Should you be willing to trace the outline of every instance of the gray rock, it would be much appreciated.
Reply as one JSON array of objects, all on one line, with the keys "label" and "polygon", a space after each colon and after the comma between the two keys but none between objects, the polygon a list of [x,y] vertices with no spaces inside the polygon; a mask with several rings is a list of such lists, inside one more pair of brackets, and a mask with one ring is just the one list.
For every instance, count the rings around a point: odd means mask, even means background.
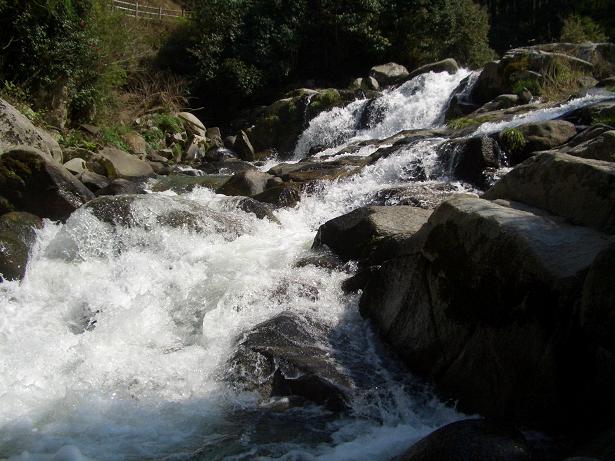
[{"label": "gray rock", "polygon": [[[505,94],[496,97],[496,98],[479,108],[475,113],[483,113],[498,110],[505,109],[519,105],[521,101],[519,96],[514,94]],[[530,102],[528,101],[523,103]],[[531,100],[531,94],[530,97]]]},{"label": "gray rock", "polygon": [[332,410],[344,410],[354,385],[349,378],[340,372],[334,358],[330,352],[330,330],[317,322],[289,312],[280,314],[272,319],[258,325],[238,339],[237,350],[229,361],[226,379],[240,389],[258,392],[264,401],[276,396],[296,396],[325,406]]},{"label": "gray rock", "polygon": [[446,170],[451,172],[452,176],[463,181],[468,182],[477,187],[483,189],[490,185],[490,181],[489,170],[497,169],[502,166],[502,155],[498,143],[490,137],[486,136],[479,136],[471,138],[456,139],[445,143],[440,146],[440,155],[446,157],[445,159],[447,166]]},{"label": "gray rock", "polygon": [[289,207],[293,207],[300,201],[301,195],[300,186],[293,183],[284,183],[271,186],[273,179],[268,181],[266,189],[262,192],[253,196],[254,199],[260,202],[270,204],[276,208]]},{"label": "gray rock", "polygon": [[[585,290],[599,290],[600,282],[584,286],[584,279],[591,266],[602,260],[599,273],[612,272],[615,260],[600,255],[612,251],[615,238],[588,228],[568,225],[543,211],[510,203],[497,203],[460,195],[445,202],[435,210],[428,223],[415,237],[417,244],[411,252],[386,262],[371,276],[360,300],[360,311],[372,319],[382,335],[403,358],[413,371],[434,381],[442,397],[458,399],[459,409],[509,421],[556,426],[599,425],[609,420],[615,397],[608,388],[615,384],[615,374],[604,371],[615,367],[614,345],[580,333],[583,329],[574,308]],[[599,291],[590,296],[585,292],[586,299],[601,299]]]},{"label": "gray rock", "polygon": [[410,75],[407,69],[403,66],[399,64],[391,62],[391,63],[384,64],[372,67],[370,71],[369,76],[374,78],[379,84],[382,87],[395,84],[400,83],[408,79],[409,75]]},{"label": "gray rock", "polygon": [[123,139],[128,146],[131,153],[138,155],[146,155],[147,153],[148,147],[147,143],[143,137],[139,134],[135,132],[130,132],[123,135]]},{"label": "gray rock", "polygon": [[96,192],[96,196],[111,196],[127,194],[144,194],[145,192],[142,186],[135,182],[124,179],[114,179],[105,186]]},{"label": "gray rock", "polygon": [[204,125],[194,114],[187,112],[181,112],[176,115],[184,121],[184,125],[187,131],[191,134],[196,135],[202,137],[206,137],[206,129]]},{"label": "gray rock", "polygon": [[394,459],[395,461],[530,461],[532,457],[525,437],[517,430],[484,420],[464,420],[449,424],[437,430],[417,443],[402,455]]},{"label": "gray rock", "polygon": [[4,203],[5,211],[26,211],[41,217],[64,221],[76,209],[89,200],[93,198],[93,194],[64,167],[39,150],[34,148],[21,147],[7,151],[0,158],[0,197]]},{"label": "gray rock", "polygon": [[400,239],[407,239],[416,233],[426,222],[431,212],[423,209],[409,206],[372,206],[357,209],[347,214],[333,219],[320,226],[313,245],[314,249],[325,244],[337,255],[344,260],[361,259],[374,255],[380,259],[385,259],[391,256],[389,247],[397,249],[396,241]]},{"label": "gray rock", "polygon": [[442,72],[446,72],[450,74],[454,74],[460,69],[457,63],[453,58],[449,58],[441,61],[436,62],[427,64],[420,67],[416,69],[409,74],[408,79],[414,78],[419,75],[430,72],[438,73]]},{"label": "gray rock", "polygon": [[106,147],[97,154],[112,165],[115,172],[118,177],[127,179],[148,177],[154,175],[154,172],[151,166],[145,161],[141,160],[135,156],[115,148]]},{"label": "gray rock", "polygon": [[47,132],[34,126],[29,120],[14,107],[4,100],[0,98],[0,152],[9,150],[14,147],[19,146],[27,146],[36,148],[58,162],[62,163],[63,159],[62,150],[56,140],[51,137]]},{"label": "gray rock", "polygon": [[227,175],[215,175],[193,176],[177,175],[173,174],[163,178],[159,178],[152,186],[152,192],[161,192],[171,190],[179,194],[192,191],[196,187],[203,187],[215,190],[223,186],[231,177]]},{"label": "gray rock", "polygon": [[[525,160],[535,152],[550,149],[564,144],[576,135],[576,128],[572,123],[562,120],[552,120],[548,121],[531,123],[519,126],[513,129],[523,137],[523,145],[513,149],[508,149],[510,164],[515,165]],[[499,133],[498,137],[501,145],[506,146],[506,140],[503,135],[506,131]]]},{"label": "gray rock", "polygon": [[268,180],[269,180],[273,177],[269,174],[258,171],[244,171],[234,175],[222,186],[216,192],[224,195],[237,196],[251,196],[259,194],[264,191]]},{"label": "gray rock", "polygon": [[552,214],[566,218],[573,223],[590,227],[611,234],[615,233],[615,163],[580,158],[565,154],[543,153],[527,160],[516,167],[485,193],[484,197],[488,199],[508,199],[546,210]]},{"label": "gray rock", "polygon": [[77,176],[86,171],[86,160],[79,158],[73,158],[64,164],[65,168],[72,173]]},{"label": "gray rock", "polygon": [[95,193],[99,191],[99,190],[108,186],[110,182],[108,178],[99,174],[86,170],[78,175],[78,179],[91,191]]},{"label": "gray rock", "polygon": [[242,130],[237,134],[233,149],[237,154],[240,159],[247,161],[252,161],[256,160],[254,147],[252,145],[249,138],[245,131]]},{"label": "gray rock", "polygon": [[36,234],[35,229],[39,229],[43,227],[42,220],[36,216],[29,213],[21,212],[11,212],[0,216],[0,280],[3,278],[9,280],[21,280],[25,274],[26,267],[30,250],[36,240]]}]

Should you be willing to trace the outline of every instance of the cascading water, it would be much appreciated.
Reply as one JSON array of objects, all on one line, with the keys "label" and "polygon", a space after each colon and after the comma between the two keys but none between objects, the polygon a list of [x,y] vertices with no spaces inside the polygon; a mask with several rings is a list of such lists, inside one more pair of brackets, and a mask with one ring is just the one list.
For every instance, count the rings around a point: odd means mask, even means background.
[{"label": "cascading water", "polygon": [[[409,165],[420,165],[428,179],[423,184],[427,187],[442,174],[436,149],[443,139],[424,139],[370,165],[357,176],[317,186],[296,207],[275,211],[279,224],[239,211],[234,200],[201,188],[180,196],[167,192],[146,195],[130,205],[129,219],[114,224],[96,218],[86,206],[73,214],[65,225],[47,222],[39,235],[24,281],[0,283],[0,457],[13,460],[272,459],[301,460],[387,460],[405,450],[413,441],[462,416],[443,404],[389,356],[357,311],[357,295],[344,295],[340,284],[354,269],[351,265],[335,270],[309,265],[297,266],[296,261],[308,254],[318,225],[366,203],[379,191],[409,183]],[[235,390],[224,378],[225,365],[235,349],[235,339],[262,321],[289,310],[317,320],[344,340],[330,353],[349,367],[343,373],[357,373],[359,383],[353,392],[349,411],[337,415],[313,404],[279,413],[261,406],[254,394]],[[377,105],[384,107],[381,120],[370,128],[356,129],[363,100],[321,115],[311,122],[300,142],[298,153],[323,140],[340,145],[352,139],[390,136],[401,129],[434,127],[450,94],[467,71],[453,75],[428,73],[385,95]],[[192,214],[200,218],[178,227],[172,219]],[[344,135],[333,139],[338,128]]]}]

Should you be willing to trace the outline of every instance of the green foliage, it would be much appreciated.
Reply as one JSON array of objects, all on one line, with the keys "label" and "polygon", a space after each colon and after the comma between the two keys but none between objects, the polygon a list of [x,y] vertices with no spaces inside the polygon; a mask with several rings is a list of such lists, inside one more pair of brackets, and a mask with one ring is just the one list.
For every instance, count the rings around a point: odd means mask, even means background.
[{"label": "green foliage", "polygon": [[154,122],[158,129],[163,132],[175,134],[183,131],[183,123],[181,119],[171,114],[165,113],[159,113],[154,116]]},{"label": "green foliage", "polygon": [[100,135],[101,139],[104,144],[111,145],[119,149],[128,151],[129,147],[122,136],[130,131],[126,126],[118,125],[109,127],[103,128],[102,127]]},{"label": "green foliage", "polygon": [[540,83],[540,95],[548,100],[559,100],[571,94],[580,88],[579,80],[585,75],[582,71],[572,66],[569,60],[556,58],[548,63],[540,72],[543,77]]},{"label": "green foliage", "polygon": [[413,68],[430,61],[453,57],[464,65],[479,66],[495,56],[487,43],[489,21],[486,12],[472,0],[297,0],[291,1],[269,0],[202,0],[194,3],[191,23],[177,32],[160,53],[161,63],[188,76],[197,84],[192,94],[202,95],[207,108],[219,111],[209,116],[223,118],[246,104],[265,103],[277,97],[290,85],[310,79],[321,85],[345,85],[350,77],[366,74],[371,66],[388,61],[396,61]]},{"label": "green foliage", "polygon": [[157,127],[153,127],[141,133],[142,136],[151,149],[155,150],[161,148],[163,143],[162,142],[165,138],[165,134],[161,129]]},{"label": "green foliage", "polygon": [[78,130],[70,130],[59,138],[59,142],[60,146],[64,148],[82,148],[91,151],[96,151],[98,148],[98,144],[90,139],[84,135],[84,133]]},{"label": "green foliage", "polygon": [[510,153],[517,153],[521,151],[525,146],[527,142],[522,132],[514,128],[503,130],[500,136],[503,146],[506,151]]},{"label": "green foliage", "polygon": [[601,114],[594,116],[592,119],[592,125],[604,124],[613,127],[615,127],[615,114]]},{"label": "green foliage", "polygon": [[465,128],[478,126],[484,123],[490,122],[495,120],[495,117],[488,115],[482,115],[480,116],[470,116],[457,118],[449,121],[447,124],[448,127],[454,130],[459,130]]},{"label": "green foliage", "polygon": [[529,90],[532,95],[536,96],[540,95],[541,88],[539,82],[535,79],[522,79],[515,82],[512,87],[512,92],[515,94],[520,95],[525,89]]},{"label": "green foliage", "polygon": [[2,88],[0,90],[0,96],[17,108],[17,110],[27,117],[30,121],[36,125],[44,125],[45,111],[41,109],[37,111],[32,108],[29,103],[30,97],[24,90],[10,81],[5,81]]},{"label": "green foliage", "polygon": [[573,14],[568,17],[564,22],[560,38],[561,41],[573,43],[594,42],[605,42],[608,38],[603,27],[595,22],[590,17]]}]

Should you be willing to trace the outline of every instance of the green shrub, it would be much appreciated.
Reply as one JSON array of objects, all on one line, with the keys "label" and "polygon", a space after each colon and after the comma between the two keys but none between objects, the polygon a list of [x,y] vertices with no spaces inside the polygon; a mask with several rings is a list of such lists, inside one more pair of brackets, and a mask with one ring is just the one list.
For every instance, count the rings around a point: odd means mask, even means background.
[{"label": "green shrub", "polygon": [[170,133],[174,134],[184,132],[183,124],[182,120],[174,115],[165,113],[155,114],[154,121],[156,127],[164,133]]},{"label": "green shrub", "polygon": [[147,143],[153,150],[160,149],[162,146],[162,141],[164,140],[165,136],[162,130],[157,127],[153,127],[141,133],[142,136]]},{"label": "green shrub", "polygon": [[608,37],[603,27],[598,24],[590,17],[573,14],[569,16],[564,22],[561,32],[560,41],[573,43],[596,42],[603,42],[608,40]]},{"label": "green shrub", "polygon": [[91,151],[96,151],[98,148],[98,144],[94,141],[85,136],[84,133],[78,130],[70,130],[64,134],[60,137],[59,142],[60,146],[64,148],[82,148]]},{"label": "green shrub", "polygon": [[503,130],[500,136],[503,146],[506,151],[510,153],[517,153],[521,151],[526,146],[527,142],[522,132],[514,128]]},{"label": "green shrub", "polygon": [[122,136],[130,131],[127,127],[120,125],[115,126],[107,127],[101,129],[100,135],[101,139],[104,144],[110,145],[122,150],[129,150],[129,147]]}]

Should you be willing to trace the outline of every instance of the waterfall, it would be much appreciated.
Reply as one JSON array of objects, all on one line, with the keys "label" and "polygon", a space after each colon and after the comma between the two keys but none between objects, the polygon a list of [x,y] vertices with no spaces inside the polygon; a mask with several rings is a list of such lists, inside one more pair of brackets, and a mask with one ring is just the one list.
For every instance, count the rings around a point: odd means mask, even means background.
[{"label": "waterfall", "polygon": [[[350,263],[338,269],[296,264],[308,254],[317,228],[326,221],[370,202],[377,193],[412,182],[412,169],[419,167],[426,178],[420,184],[428,188],[439,184],[447,173],[438,162],[438,146],[446,140],[432,137],[407,146],[369,166],[356,176],[321,184],[304,194],[298,206],[275,211],[278,224],[239,210],[234,200],[201,188],[178,196],[172,192],[150,193],[130,205],[130,222],[114,224],[98,219],[86,206],[76,211],[64,225],[48,221],[40,232],[23,281],[0,283],[0,459],[23,460],[261,459],[390,460],[424,435],[463,416],[435,398],[429,388],[405,370],[378,341],[369,324],[357,313],[358,296],[343,294],[340,283],[357,269]],[[223,378],[225,365],[235,349],[236,339],[259,323],[288,310],[313,318],[344,339],[332,352],[356,379],[349,411],[338,415],[313,405],[279,412],[262,409],[255,394],[234,389]],[[357,140],[384,138],[401,130],[437,127],[451,93],[468,72],[463,70],[454,75],[428,73],[387,92],[371,103],[373,117],[360,124],[369,101],[363,100],[323,113],[311,121],[297,144],[297,160],[316,144],[339,148]],[[175,226],[167,217],[192,215],[204,217],[189,225]],[[556,111],[530,114],[525,119],[558,116]],[[466,191],[464,184],[451,183],[452,190]],[[479,131],[496,129],[485,124]]]}]

